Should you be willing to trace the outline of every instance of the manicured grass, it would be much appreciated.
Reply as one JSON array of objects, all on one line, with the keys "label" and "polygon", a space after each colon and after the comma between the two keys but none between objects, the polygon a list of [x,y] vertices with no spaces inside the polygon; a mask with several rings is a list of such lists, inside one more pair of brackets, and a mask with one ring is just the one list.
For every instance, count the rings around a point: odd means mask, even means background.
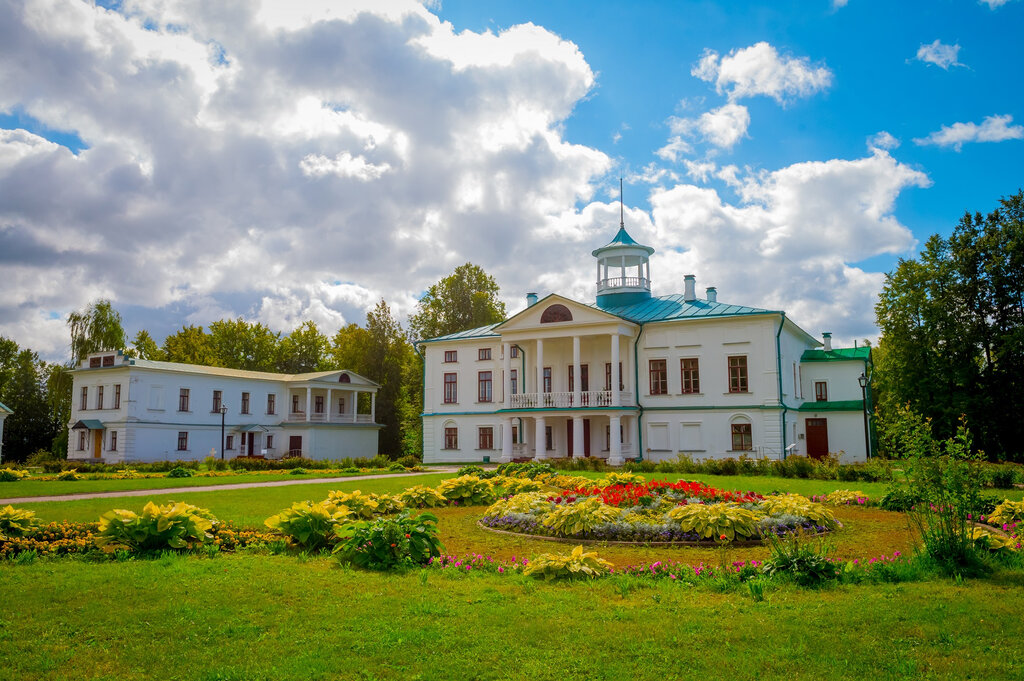
[{"label": "manicured grass", "polygon": [[695,678],[700,679],[1020,679],[1024,654],[1024,591],[1019,583],[938,580],[894,585],[848,586],[816,591],[785,587],[768,590],[766,602],[753,602],[743,589],[727,593],[664,582],[650,583],[628,592],[617,577],[587,584],[546,584],[516,575],[462,575],[437,572],[383,575],[339,568],[329,559],[244,554],[206,559],[190,556],[126,562],[86,563],[73,560],[41,561],[30,565],[0,564],[0,660],[0,679],[187,679],[191,680],[274,679],[524,679],[539,681]]},{"label": "manicured grass", "polygon": [[0,483],[0,499],[7,498],[38,496],[50,496],[98,492],[213,486],[243,483],[324,478],[351,477],[362,475],[392,474],[396,472],[380,469],[363,473],[347,474],[312,471],[304,475],[293,475],[287,472],[270,474],[249,473],[222,477],[156,478],[147,478],[120,480],[112,479],[86,479],[74,481],[43,481],[28,479],[12,483]]}]

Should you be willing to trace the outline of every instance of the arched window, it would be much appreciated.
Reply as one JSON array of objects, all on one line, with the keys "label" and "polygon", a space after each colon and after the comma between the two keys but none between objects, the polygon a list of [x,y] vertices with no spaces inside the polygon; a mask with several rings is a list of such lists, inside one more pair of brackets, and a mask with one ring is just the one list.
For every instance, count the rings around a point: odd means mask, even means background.
[{"label": "arched window", "polygon": [[448,450],[455,450],[459,449],[458,436],[458,428],[455,422],[450,419],[443,424],[444,440],[444,445],[443,449]]},{"label": "arched window", "polygon": [[561,304],[555,304],[546,308],[541,316],[540,323],[548,323],[572,321],[573,318],[570,310],[565,306]]},{"label": "arched window", "polygon": [[738,452],[753,451],[752,436],[752,426],[751,419],[745,415],[735,415],[730,420],[731,442],[731,451]]},{"label": "arched window", "polygon": [[348,374],[343,373],[339,377],[338,381],[340,382],[338,383],[348,383],[352,382]]}]

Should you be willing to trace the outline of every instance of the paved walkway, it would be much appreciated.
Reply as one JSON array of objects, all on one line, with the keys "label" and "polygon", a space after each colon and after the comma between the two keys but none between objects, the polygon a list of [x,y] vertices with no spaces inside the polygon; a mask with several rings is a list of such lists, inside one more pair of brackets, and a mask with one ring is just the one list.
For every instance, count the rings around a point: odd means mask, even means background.
[{"label": "paved walkway", "polygon": [[0,499],[0,505],[58,501],[69,501],[102,498],[178,494],[201,492],[287,486],[309,484],[344,482],[378,479],[407,477],[435,473],[455,473],[459,469],[455,467],[439,467],[420,472],[321,478],[307,478],[291,480],[207,485],[184,487],[156,488],[72,494],[28,497],[19,497]]}]

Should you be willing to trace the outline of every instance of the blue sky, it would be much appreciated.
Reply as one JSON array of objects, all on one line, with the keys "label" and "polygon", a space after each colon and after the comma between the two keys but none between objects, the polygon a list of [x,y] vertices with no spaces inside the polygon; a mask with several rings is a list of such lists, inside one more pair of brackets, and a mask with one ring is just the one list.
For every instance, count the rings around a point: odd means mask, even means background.
[{"label": "blue sky", "polygon": [[382,297],[404,321],[427,286],[469,260],[493,274],[512,313],[529,290],[593,301],[592,249],[609,241],[618,224],[618,177],[625,176],[626,224],[632,235],[657,249],[651,267],[655,295],[679,292],[684,274],[696,274],[699,288],[715,285],[723,302],[780,309],[814,335],[830,329],[839,345],[877,334],[872,308],[887,271],[933,233],[948,234],[965,210],[987,212],[1023,185],[1018,161],[1024,148],[1024,2],[1016,0],[905,2],[558,2],[454,0],[425,5],[409,0],[262,0],[229,5],[188,0],[126,0],[98,5],[84,0],[0,0],[0,322],[0,332],[54,360],[67,357],[66,314],[104,296],[123,312],[129,335],[147,328],[158,340],[182,326],[241,316],[286,332],[311,318],[328,334],[364,315]]}]

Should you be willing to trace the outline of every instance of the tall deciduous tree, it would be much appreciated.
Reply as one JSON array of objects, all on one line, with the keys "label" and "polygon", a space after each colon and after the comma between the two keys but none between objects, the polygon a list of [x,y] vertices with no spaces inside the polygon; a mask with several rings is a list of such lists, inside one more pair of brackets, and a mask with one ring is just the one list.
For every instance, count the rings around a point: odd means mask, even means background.
[{"label": "tall deciduous tree", "polygon": [[249,323],[241,318],[235,320],[221,320],[210,324],[208,337],[218,366],[236,369],[271,372],[275,370],[280,336],[260,322]]},{"label": "tall deciduous tree", "polygon": [[71,343],[72,363],[77,366],[84,357],[91,353],[106,350],[125,350],[126,342],[121,316],[112,306],[109,300],[99,299],[82,310],[71,312],[67,320],[71,334]]},{"label": "tall deciduous tree", "polygon": [[456,268],[454,272],[430,287],[418,303],[417,312],[410,319],[410,327],[415,338],[422,339],[445,335],[502,321],[506,314],[505,305],[498,298],[499,288],[494,279],[481,268],[471,263],[467,263]]},{"label": "tall deciduous tree", "polygon": [[221,366],[217,361],[213,347],[208,336],[202,326],[197,326],[188,325],[175,333],[166,337],[163,344],[163,351],[167,361],[182,363],[215,366]]},{"label": "tall deciduous tree", "polygon": [[323,368],[327,359],[327,352],[329,345],[327,337],[320,332],[316,324],[312,321],[306,321],[287,336],[281,339],[278,350],[277,371],[284,373],[294,374],[317,371]]},{"label": "tall deciduous tree", "polygon": [[383,454],[395,456],[402,452],[400,405],[405,367],[411,358],[412,348],[400,324],[392,315],[387,303],[382,299],[367,316],[367,331],[366,376],[381,384],[377,394],[377,421],[385,426],[380,436],[380,450]]},{"label": "tall deciduous tree", "polygon": [[148,331],[143,329],[138,332],[132,342],[132,344],[135,356],[141,359],[156,360],[158,361],[166,359],[166,354],[156,343]]},{"label": "tall deciduous tree", "polygon": [[46,366],[32,350],[24,349],[19,352],[15,358],[10,376],[4,386],[0,400],[15,412],[5,420],[4,427],[4,438],[3,455],[5,459],[22,461],[30,454],[39,449],[49,449],[56,433],[56,427],[47,401],[45,388]]}]

